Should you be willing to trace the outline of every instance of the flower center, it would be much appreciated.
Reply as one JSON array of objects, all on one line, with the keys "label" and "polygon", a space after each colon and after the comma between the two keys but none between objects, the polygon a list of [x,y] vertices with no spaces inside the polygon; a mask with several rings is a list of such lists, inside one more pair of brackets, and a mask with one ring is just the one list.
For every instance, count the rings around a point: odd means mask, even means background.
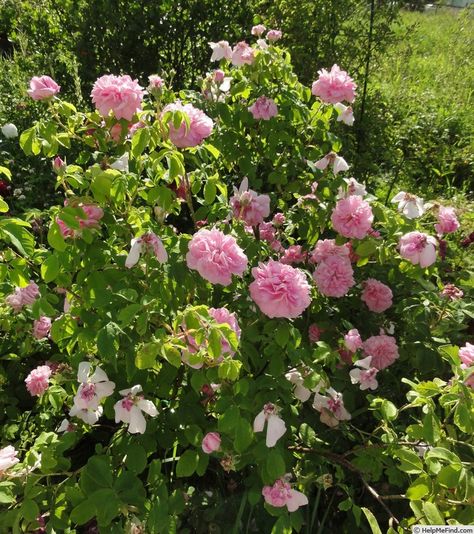
[{"label": "flower center", "polygon": [[128,397],[122,400],[122,407],[128,411],[130,412],[132,407],[134,406],[134,401],[129,397]]},{"label": "flower center", "polygon": [[94,398],[95,394],[96,388],[95,384],[92,383],[82,384],[80,395],[83,400],[90,401]]}]

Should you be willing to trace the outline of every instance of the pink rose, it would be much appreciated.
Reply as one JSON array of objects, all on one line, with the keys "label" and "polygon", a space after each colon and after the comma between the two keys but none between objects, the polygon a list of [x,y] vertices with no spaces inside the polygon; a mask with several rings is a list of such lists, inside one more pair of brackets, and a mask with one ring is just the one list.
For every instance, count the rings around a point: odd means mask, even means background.
[{"label": "pink rose", "polygon": [[308,336],[311,343],[315,343],[319,341],[322,331],[317,324],[314,323],[309,326],[308,331]]},{"label": "pink rose", "polygon": [[197,270],[203,278],[214,284],[220,284],[226,286],[232,282],[232,275],[242,276],[247,267],[248,260],[243,251],[238,245],[234,237],[225,234],[219,230],[215,229],[211,230],[201,229],[193,237],[188,246],[188,252],[186,256],[187,266],[191,269]]},{"label": "pink rose", "polygon": [[349,259],[338,255],[333,255],[322,261],[318,265],[313,275],[313,277],[320,293],[326,296],[333,297],[343,297],[355,283],[353,276],[353,270]]},{"label": "pink rose", "polygon": [[7,296],[5,300],[8,305],[12,307],[15,312],[17,313],[25,306],[33,304],[40,294],[39,289],[36,283],[31,281],[26,287],[16,287],[14,292],[8,296]]},{"label": "pink rose", "polygon": [[303,248],[299,245],[292,245],[285,251],[283,256],[280,260],[281,263],[288,264],[296,264],[301,263],[305,261],[307,256],[306,252],[301,249]]},{"label": "pink rose", "polygon": [[468,367],[474,365],[474,345],[470,343],[466,343],[465,346],[460,348],[459,351],[459,356],[463,364]]},{"label": "pink rose", "polygon": [[225,77],[225,72],[219,69],[216,69],[213,74],[213,80],[217,83],[221,83],[224,81]]},{"label": "pink rose", "polygon": [[460,226],[459,222],[456,216],[454,208],[440,206],[438,213],[438,224],[435,224],[435,229],[439,235],[455,232]]},{"label": "pink rose", "polygon": [[358,349],[362,348],[363,344],[361,337],[357,329],[350,329],[344,337],[344,341],[345,345],[350,352],[355,353]]},{"label": "pink rose", "polygon": [[34,321],[33,328],[33,336],[37,339],[42,339],[48,336],[52,325],[51,319],[43,315],[40,319]]},{"label": "pink rose", "polygon": [[263,222],[258,225],[260,239],[264,241],[269,243],[270,245],[275,242],[276,238],[276,232],[274,226],[269,222]]},{"label": "pink rose", "polygon": [[209,44],[212,50],[212,55],[210,60],[211,62],[215,61],[219,61],[223,59],[230,60],[232,57],[232,49],[227,41],[220,41],[216,43],[210,42]]},{"label": "pink rose", "polygon": [[431,236],[417,231],[413,231],[406,234],[400,238],[399,245],[400,255],[405,259],[409,261],[413,264],[418,264],[423,268],[430,266],[436,261],[436,240]]},{"label": "pink rose", "polygon": [[266,36],[269,41],[274,42],[275,42],[281,39],[282,35],[282,32],[279,30],[271,29],[273,30],[269,30]]},{"label": "pink rose", "polygon": [[350,76],[344,71],[339,68],[337,64],[334,64],[329,73],[326,69],[319,70],[319,79],[312,84],[312,94],[319,97],[324,102],[334,104],[341,102],[345,100],[351,103],[355,100],[355,90],[357,86]]},{"label": "pink rose", "polygon": [[60,87],[51,77],[44,75],[40,77],[33,77],[30,81],[30,89],[27,91],[30,97],[34,100],[44,100],[49,99],[56,95],[60,91]]},{"label": "pink rose", "polygon": [[295,318],[301,315],[311,302],[310,291],[310,286],[307,281],[304,273],[300,270],[273,260],[269,260],[266,264],[260,263],[259,266],[252,269],[252,274],[255,280],[250,284],[249,288],[251,297],[265,315],[271,318],[277,317],[290,318]]},{"label": "pink rose", "polygon": [[81,229],[81,230],[70,229],[60,218],[56,218],[56,221],[64,238],[80,235],[82,228],[97,229],[101,226],[99,222],[102,218],[104,214],[103,210],[98,206],[92,204],[86,205],[80,204],[74,207],[81,208],[85,216],[84,218],[77,216],[76,219]]},{"label": "pink rose", "polygon": [[350,250],[346,246],[342,245],[343,246],[336,245],[335,239],[326,239],[324,240],[319,240],[316,245],[311,254],[310,259],[311,262],[316,263],[323,261],[332,256],[340,256],[345,258],[349,258],[350,254]]},{"label": "pink rose", "polygon": [[456,300],[462,298],[464,294],[462,290],[458,288],[453,284],[446,284],[446,285],[441,292],[441,296],[445,298],[447,298],[451,300]]},{"label": "pink rose", "polygon": [[30,372],[25,381],[27,389],[32,396],[40,396],[48,389],[49,385],[49,379],[52,373],[50,367],[46,365],[42,365],[44,366],[39,366]]},{"label": "pink rose", "polygon": [[269,216],[270,212],[270,197],[264,194],[260,195],[254,191],[248,188],[248,181],[245,177],[238,190],[234,186],[234,194],[229,201],[232,208],[234,218],[242,220],[247,226],[256,226],[263,222],[265,218]]},{"label": "pink rose", "polygon": [[331,216],[331,220],[334,228],[337,232],[345,237],[350,238],[362,239],[367,236],[373,221],[373,215],[369,204],[359,196],[352,195],[337,202]]},{"label": "pink rose", "polygon": [[274,215],[272,222],[274,226],[279,227],[283,225],[285,223],[286,219],[284,214],[279,212]]},{"label": "pink rose", "polygon": [[131,121],[135,113],[141,109],[141,105],[144,94],[143,88],[138,84],[137,80],[132,80],[131,76],[125,75],[121,76],[109,75],[105,75],[96,80],[91,93],[92,101],[95,105],[97,110],[103,117],[107,117],[112,110],[116,119],[124,119]]},{"label": "pink rose", "polygon": [[290,484],[283,479],[279,479],[271,486],[263,486],[262,493],[266,502],[272,506],[277,507],[282,507],[286,506],[289,512],[294,512],[301,506],[308,505],[308,499],[304,494],[291,488]]},{"label": "pink rose", "polygon": [[232,51],[231,63],[235,66],[241,66],[245,64],[250,65],[254,62],[254,51],[246,42],[242,41],[235,45]]},{"label": "pink rose", "polygon": [[394,337],[385,335],[380,335],[378,336],[373,336],[367,339],[363,344],[363,351],[368,356],[372,356],[371,365],[377,369],[381,370],[391,365],[399,357],[398,348]]},{"label": "pink rose", "polygon": [[168,104],[163,110],[163,114],[169,111],[180,111],[188,115],[189,121],[189,128],[184,120],[177,130],[171,121],[168,123],[169,129],[169,138],[174,145],[180,148],[193,147],[199,145],[206,138],[210,136],[213,130],[213,123],[212,119],[199,109],[196,108],[191,104],[184,105],[179,101],[172,104]]},{"label": "pink rose", "polygon": [[202,442],[202,449],[206,454],[210,454],[216,451],[220,448],[221,440],[220,434],[216,432],[210,432],[205,435]]},{"label": "pink rose", "polygon": [[10,445],[1,449],[0,450],[0,478],[2,477],[6,470],[17,464],[20,460],[16,457],[18,453],[13,446]]},{"label": "pink rose", "polygon": [[268,120],[278,115],[278,108],[275,102],[271,99],[264,96],[260,96],[253,105],[247,109],[252,113],[254,119],[257,120],[261,119],[264,120]]},{"label": "pink rose", "polygon": [[251,30],[251,34],[258,37],[262,35],[266,30],[266,28],[264,25],[260,24],[253,26]]},{"label": "pink rose", "polygon": [[381,313],[391,307],[392,303],[393,294],[390,288],[386,285],[374,279],[370,278],[363,283],[364,288],[361,297],[369,309],[369,310],[377,313]]}]

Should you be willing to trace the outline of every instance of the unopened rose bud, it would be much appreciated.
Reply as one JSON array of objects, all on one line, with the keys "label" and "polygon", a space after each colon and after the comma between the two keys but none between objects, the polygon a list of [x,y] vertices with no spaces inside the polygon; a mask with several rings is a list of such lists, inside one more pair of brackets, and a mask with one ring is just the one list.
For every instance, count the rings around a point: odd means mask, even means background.
[{"label": "unopened rose bud", "polygon": [[225,75],[224,71],[218,69],[214,71],[214,75],[213,77],[215,82],[220,83],[221,83],[224,81]]},{"label": "unopened rose bud", "polygon": [[160,98],[163,92],[164,85],[164,81],[163,80],[160,76],[156,75],[151,75],[150,77],[149,75],[149,80],[148,91],[156,98]]},{"label": "unopened rose bud", "polygon": [[53,170],[57,175],[61,175],[63,174],[66,167],[66,163],[58,156],[56,156],[53,161],[52,164]]}]

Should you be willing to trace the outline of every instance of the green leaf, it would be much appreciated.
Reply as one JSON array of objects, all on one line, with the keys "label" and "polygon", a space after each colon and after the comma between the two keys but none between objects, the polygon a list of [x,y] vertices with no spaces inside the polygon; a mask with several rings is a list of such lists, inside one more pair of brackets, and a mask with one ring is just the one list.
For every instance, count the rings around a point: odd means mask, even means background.
[{"label": "green leaf", "polygon": [[195,471],[197,467],[199,460],[199,454],[197,451],[188,449],[180,457],[176,466],[176,477],[188,477],[192,475]]},{"label": "green leaf", "polygon": [[461,464],[461,460],[456,454],[449,450],[445,448],[441,447],[435,447],[430,449],[426,452],[425,459],[436,458],[442,459],[449,463]]},{"label": "green leaf", "polygon": [[286,467],[285,462],[281,454],[277,450],[273,449],[268,452],[265,463],[265,468],[268,475],[271,480],[274,481],[276,480],[286,473]]},{"label": "green leaf", "polygon": [[6,175],[5,176],[10,180],[12,179],[12,175],[10,170],[7,168],[3,166],[0,166],[0,174]]},{"label": "green leaf", "polygon": [[368,257],[374,253],[377,249],[378,244],[376,240],[371,239],[361,243],[356,249],[355,252],[359,257]]},{"label": "green leaf", "polygon": [[35,521],[40,514],[38,504],[34,500],[30,499],[25,499],[21,507],[21,513],[23,517],[29,521]]},{"label": "green leaf", "polygon": [[93,501],[89,499],[86,499],[74,508],[71,512],[70,518],[73,523],[78,525],[82,525],[86,523],[92,519],[96,514],[96,509]]},{"label": "green leaf", "polygon": [[218,372],[218,377],[225,380],[235,381],[239,378],[240,370],[242,363],[241,361],[232,359],[226,359],[219,365]]},{"label": "green leaf", "polygon": [[423,464],[421,460],[415,452],[406,449],[402,449],[395,452],[395,456],[399,458],[401,462],[400,469],[405,472],[409,474],[415,474],[423,472]]},{"label": "green leaf", "polygon": [[279,324],[275,332],[275,340],[280,347],[285,347],[287,344],[289,340],[290,334],[290,328],[288,323],[282,323],[284,324]]},{"label": "green leaf", "polygon": [[434,503],[428,502],[423,502],[422,507],[424,513],[428,521],[428,525],[444,525],[445,523],[444,519],[437,507]]},{"label": "green leaf", "polygon": [[372,512],[368,509],[364,507],[360,508],[364,513],[371,528],[372,532],[372,534],[382,534],[381,530],[375,517]]},{"label": "green leaf", "polygon": [[408,488],[406,492],[406,497],[411,500],[419,500],[429,494],[431,490],[432,485],[430,477],[426,475],[422,475],[415,480]]},{"label": "green leaf", "polygon": [[59,251],[63,251],[66,250],[67,245],[61,233],[59,226],[55,221],[50,226],[47,237],[48,242],[51,247]]},{"label": "green leaf", "polygon": [[100,355],[110,360],[112,360],[116,357],[119,346],[119,342],[118,337],[120,332],[120,328],[115,323],[111,322],[99,330],[97,337],[97,348]]},{"label": "green leaf", "polygon": [[19,139],[20,145],[26,155],[38,155],[41,150],[41,144],[36,135],[36,128],[35,126],[22,132]]},{"label": "green leaf", "polygon": [[160,344],[152,342],[143,345],[137,352],[135,360],[135,364],[138,369],[148,369],[153,367],[156,363],[156,359],[160,351]]},{"label": "green leaf", "polygon": [[9,211],[9,207],[7,203],[5,202],[1,196],[0,197],[0,213],[6,213]]},{"label": "green leaf", "polygon": [[143,446],[136,443],[131,443],[133,444],[128,445],[126,450],[127,456],[125,460],[125,464],[128,469],[135,474],[139,474],[144,471],[147,465],[147,455],[145,450]]},{"label": "green leaf", "polygon": [[130,324],[136,317],[138,313],[143,307],[142,305],[137,303],[133,303],[128,305],[120,311],[118,315],[118,319],[121,325],[122,326],[126,326]]},{"label": "green leaf", "polygon": [[252,427],[248,421],[244,418],[240,418],[236,426],[235,431],[235,435],[234,446],[236,451],[240,453],[244,452],[248,448],[252,441],[254,435]]},{"label": "green leaf", "polygon": [[10,219],[6,220],[0,221],[0,228],[7,236],[15,248],[23,255],[28,257],[34,254],[34,247],[35,243],[33,235],[29,231],[24,228],[24,226],[29,224],[17,219]]},{"label": "green leaf", "polygon": [[146,147],[149,141],[150,137],[150,132],[148,128],[139,128],[135,133],[132,138],[132,147],[131,152],[134,159],[136,159],[142,154]]},{"label": "green leaf", "polygon": [[209,205],[213,203],[216,197],[216,191],[217,193],[215,182],[212,180],[208,180],[205,185],[204,188],[204,195],[205,205]]},{"label": "green leaf", "polygon": [[108,526],[111,522],[119,513],[121,503],[115,491],[112,489],[105,488],[107,489],[101,489],[94,492],[90,495],[88,500],[94,502],[97,514],[96,515],[99,526],[104,527]]},{"label": "green leaf", "polygon": [[445,466],[440,470],[437,476],[437,482],[442,486],[448,488],[456,488],[459,482],[460,477],[462,472],[462,466],[459,464],[454,464]]},{"label": "green leaf", "polygon": [[474,412],[471,406],[466,402],[460,401],[457,406],[454,415],[454,421],[458,428],[465,433],[470,434],[474,431]]},{"label": "green leaf", "polygon": [[41,265],[41,275],[44,281],[48,283],[56,279],[60,269],[58,257],[54,255],[50,255]]},{"label": "green leaf", "polygon": [[218,428],[220,432],[227,433],[232,433],[236,426],[240,418],[240,412],[238,406],[231,406],[219,417],[218,422]]},{"label": "green leaf", "polygon": [[90,494],[98,489],[105,488],[112,488],[113,477],[110,464],[110,458],[105,456],[93,456],[88,461],[81,474],[80,481],[80,486],[85,494]]}]

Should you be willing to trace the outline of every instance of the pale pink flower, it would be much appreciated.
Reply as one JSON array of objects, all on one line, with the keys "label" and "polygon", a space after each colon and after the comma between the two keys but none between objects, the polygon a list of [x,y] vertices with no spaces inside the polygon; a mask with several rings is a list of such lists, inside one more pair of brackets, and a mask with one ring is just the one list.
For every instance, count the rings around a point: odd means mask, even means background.
[{"label": "pale pink flower", "polygon": [[360,183],[355,180],[352,176],[351,178],[343,178],[344,182],[348,185],[345,187],[341,186],[338,190],[338,194],[337,198],[340,199],[348,197],[346,196],[356,195],[362,197],[364,197],[367,193],[365,185]]},{"label": "pale pink flower", "polygon": [[394,203],[398,203],[398,211],[404,214],[407,218],[412,219],[418,218],[424,214],[426,210],[430,207],[430,203],[425,205],[423,199],[412,194],[402,191],[395,195],[390,202]]},{"label": "pale pink flower", "polygon": [[210,62],[219,61],[223,59],[230,60],[232,59],[232,49],[227,41],[220,41],[216,43],[212,42],[208,43],[212,50],[212,54]]},{"label": "pale pink flower", "polygon": [[269,120],[273,117],[278,116],[278,108],[276,104],[272,99],[265,96],[260,96],[254,103],[253,105],[248,108],[249,112],[253,115],[254,120]]},{"label": "pale pink flower", "polygon": [[399,245],[400,255],[405,259],[409,261],[413,264],[418,264],[423,268],[428,267],[436,261],[436,242],[435,238],[426,234],[417,231],[413,231],[406,234],[400,238]]},{"label": "pale pink flower", "polygon": [[467,367],[474,365],[474,344],[472,344],[467,342],[464,346],[459,349],[459,356],[461,360],[463,365]]},{"label": "pale pink flower", "polygon": [[298,264],[306,261],[307,255],[305,251],[303,251],[301,245],[293,245],[284,251],[284,255],[280,260],[281,263],[288,264]]},{"label": "pale pink flower", "polygon": [[353,110],[351,106],[346,106],[341,103],[336,103],[334,106],[338,113],[337,122],[343,122],[348,125],[352,126],[354,122]]},{"label": "pale pink flower", "polygon": [[312,84],[312,94],[319,97],[323,102],[335,104],[345,100],[351,103],[355,100],[355,90],[357,86],[350,76],[344,71],[339,68],[336,63],[329,72],[325,69],[318,70],[319,79]]},{"label": "pale pink flower", "polygon": [[46,75],[39,77],[33,77],[30,81],[30,89],[27,91],[30,97],[34,100],[44,100],[49,99],[56,95],[60,91],[60,87],[53,79]]},{"label": "pale pink flower", "polygon": [[141,254],[148,253],[154,255],[158,262],[165,263],[168,259],[167,251],[166,251],[160,238],[152,232],[147,232],[139,238],[135,238],[131,240],[131,248],[129,253],[125,262],[125,267],[132,268],[139,260]]},{"label": "pale pink flower", "polygon": [[378,368],[372,367],[371,366],[372,355],[365,358],[354,362],[354,364],[357,368],[350,371],[351,384],[360,384],[360,390],[365,390],[369,389],[374,390],[378,387],[378,383],[376,379],[376,376],[378,372]]},{"label": "pale pink flower", "polygon": [[267,39],[272,42],[275,42],[281,39],[282,37],[282,31],[273,29],[269,30],[266,36]]},{"label": "pale pink flower", "polygon": [[350,329],[344,337],[344,341],[345,345],[350,352],[354,353],[363,346],[362,340],[358,330],[356,329]]},{"label": "pale pink flower", "polygon": [[5,301],[17,313],[25,306],[32,305],[35,301],[40,295],[39,288],[35,282],[30,281],[28,285],[24,287],[16,287],[13,293],[6,297]]},{"label": "pale pink flower", "polygon": [[441,296],[447,298],[451,300],[457,300],[463,297],[464,294],[462,290],[457,287],[453,284],[446,284],[441,292]]},{"label": "pale pink flower", "polygon": [[363,350],[366,355],[372,357],[371,363],[373,367],[381,370],[391,365],[399,357],[398,348],[394,337],[385,335],[371,336],[363,343]]},{"label": "pale pink flower", "polygon": [[299,400],[303,402],[307,401],[311,395],[311,390],[304,386],[304,379],[300,372],[294,369],[289,371],[289,372],[285,374],[285,378],[295,385],[294,392],[295,397]]},{"label": "pale pink flower", "polygon": [[40,396],[48,389],[49,385],[49,379],[52,373],[51,368],[47,365],[43,365],[37,367],[31,371],[25,380],[27,391],[33,396]]},{"label": "pale pink flower", "polygon": [[343,199],[339,200],[333,210],[331,217],[331,221],[335,230],[344,237],[351,238],[362,239],[367,236],[373,221],[373,214],[370,205],[359,196],[353,195]]},{"label": "pale pink flower", "polygon": [[120,400],[114,405],[115,415],[115,422],[117,423],[121,421],[129,425],[127,430],[131,433],[138,433],[143,434],[146,429],[146,421],[142,412],[146,413],[152,417],[156,417],[158,412],[153,402],[145,399],[140,393],[142,389],[141,385],[136,385],[129,389],[121,390],[120,394],[126,398]]},{"label": "pale pink flower", "polygon": [[263,432],[265,424],[267,422],[266,443],[266,447],[273,447],[277,442],[286,432],[286,426],[284,421],[277,415],[278,409],[273,403],[268,403],[264,405],[263,409],[255,418],[253,425],[254,432]]},{"label": "pale pink flower", "polygon": [[369,310],[377,313],[381,313],[391,307],[393,302],[392,303],[393,294],[391,290],[388,286],[377,280],[371,278],[362,283],[364,288],[361,297],[369,309]]},{"label": "pale pink flower", "polygon": [[275,242],[276,238],[276,232],[274,227],[272,223],[268,222],[263,222],[258,225],[259,235],[260,239],[269,243],[270,245]]},{"label": "pale pink flower", "polygon": [[340,421],[351,420],[351,415],[345,408],[342,394],[336,391],[331,387],[326,390],[327,395],[322,395],[318,392],[315,393],[313,404],[313,408],[321,414],[320,419],[323,423],[331,427],[337,427]]},{"label": "pale pink flower", "polygon": [[284,214],[279,212],[275,214],[272,220],[273,225],[277,227],[279,227],[283,225],[285,223],[286,219],[285,215]]},{"label": "pale pink flower", "polygon": [[349,259],[338,255],[333,255],[322,261],[318,265],[313,275],[315,282],[320,293],[329,297],[343,297],[355,283],[353,276],[353,270]]},{"label": "pale pink flower", "polygon": [[34,321],[33,328],[33,336],[37,339],[42,339],[48,336],[51,328],[52,323],[51,319],[45,316],[41,316],[40,319]]},{"label": "pale pink flower", "polygon": [[246,42],[242,41],[235,45],[232,51],[231,61],[234,66],[241,66],[245,64],[250,65],[252,64],[255,58],[254,51]]},{"label": "pale pink flower", "polygon": [[64,418],[61,422],[59,426],[56,431],[57,432],[59,433],[72,432],[76,429],[76,425],[75,425],[68,420],[69,419]]},{"label": "pale pink flower", "polygon": [[282,507],[286,506],[289,512],[295,512],[300,506],[304,506],[308,504],[308,498],[302,493],[291,488],[290,484],[284,479],[279,479],[271,486],[263,486],[262,493],[266,502],[272,506],[277,507]]},{"label": "pale pink flower", "polygon": [[201,229],[193,236],[188,246],[188,252],[186,256],[187,266],[191,269],[197,270],[203,278],[214,284],[220,284],[226,286],[232,282],[232,275],[242,276],[247,267],[248,260],[243,251],[238,245],[234,237],[227,235],[216,229],[209,230]]},{"label": "pale pink flower", "polygon": [[254,280],[249,287],[251,298],[257,305],[264,314],[271,318],[279,317],[290,318],[295,318],[301,315],[303,312],[311,303],[310,286],[307,281],[304,273],[300,270],[273,260],[269,260],[266,264],[260,262],[259,267],[252,268],[252,273]]},{"label": "pale pink flower", "polygon": [[190,104],[183,105],[180,101],[168,105],[163,109],[163,113],[170,112],[179,111],[186,114],[189,119],[189,128],[183,119],[180,125],[176,130],[171,120],[168,124],[169,128],[169,138],[174,145],[180,148],[193,147],[199,145],[206,138],[210,136],[213,130],[213,122],[211,118],[207,116],[204,112]]},{"label": "pale pink flower", "polygon": [[0,477],[2,477],[7,470],[17,464],[20,460],[16,457],[18,453],[13,446],[10,445],[0,449]]},{"label": "pale pink flower", "polygon": [[210,454],[215,451],[219,450],[221,443],[221,438],[219,433],[215,432],[208,432],[204,437],[202,441],[202,449],[206,454]]},{"label": "pale pink flower", "polygon": [[164,83],[164,81],[160,76],[156,75],[150,75],[148,78],[149,84],[147,88],[148,92],[150,93],[156,98],[160,97],[163,91]]},{"label": "pale pink flower", "polygon": [[254,26],[253,26],[251,30],[251,34],[258,37],[262,35],[266,30],[266,28],[263,24],[259,24]]},{"label": "pale pink flower", "polygon": [[350,251],[346,246],[342,245],[343,246],[336,245],[335,239],[325,239],[317,241],[316,245],[312,252],[311,251],[310,261],[314,263],[318,263],[327,259],[332,256],[338,256],[349,259]]},{"label": "pale pink flower", "polygon": [[144,92],[143,88],[138,84],[137,80],[133,80],[129,75],[118,76],[112,75],[104,75],[96,80],[91,93],[92,101],[101,115],[106,118],[111,111],[116,119],[123,119],[131,121],[135,113],[140,111]]},{"label": "pale pink flower", "polygon": [[262,50],[267,50],[269,46],[267,41],[263,38],[257,40],[257,47]]},{"label": "pale pink flower", "polygon": [[309,340],[311,343],[315,343],[319,341],[321,336],[321,334],[323,331],[316,323],[312,323],[309,327],[308,330],[308,334]]},{"label": "pale pink flower", "polygon": [[217,83],[221,83],[224,81],[225,77],[225,72],[220,69],[216,69],[213,73],[213,80]]},{"label": "pale pink flower", "polygon": [[332,165],[333,172],[336,176],[339,172],[343,172],[349,169],[349,166],[342,156],[338,156],[335,152],[330,152],[322,158],[316,162],[315,162],[314,166],[318,169],[324,171],[328,166]]},{"label": "pale pink flower", "polygon": [[[210,308],[209,313],[217,323],[229,325],[235,333],[239,341],[241,334],[241,330],[238,324],[236,314],[228,311],[224,306],[220,308]],[[223,355],[227,354],[232,355],[236,352],[232,350],[232,349],[228,341],[224,339],[221,339],[221,344],[222,346],[221,351]]]},{"label": "pale pink flower", "polygon": [[232,208],[234,218],[242,220],[246,224],[250,226],[256,226],[263,222],[265,218],[269,216],[270,212],[270,196],[263,194],[259,194],[248,188],[248,179],[244,178],[238,190],[234,186],[234,194],[230,199],[230,204]]},{"label": "pale pink flower", "polygon": [[445,207],[441,206],[439,209],[437,217],[438,217],[438,223],[434,225],[436,230],[439,235],[455,232],[461,226],[456,216],[455,208],[449,207]]}]

